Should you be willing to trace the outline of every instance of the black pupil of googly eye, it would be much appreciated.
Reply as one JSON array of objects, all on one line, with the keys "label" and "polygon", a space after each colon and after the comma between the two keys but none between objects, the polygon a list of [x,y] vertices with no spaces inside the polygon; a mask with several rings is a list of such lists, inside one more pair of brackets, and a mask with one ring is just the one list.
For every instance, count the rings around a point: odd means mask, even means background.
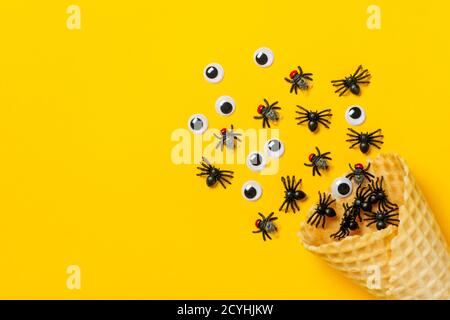
[{"label": "black pupil of googly eye", "polygon": [[268,62],[268,58],[267,54],[266,54],[262,52],[261,52],[257,54],[255,58],[256,62],[260,65],[264,65]]},{"label": "black pupil of googly eye", "polygon": [[250,160],[250,161],[253,166],[257,166],[261,165],[262,161],[262,156],[258,154],[253,154]]},{"label": "black pupil of googly eye", "polygon": [[200,118],[196,117],[197,118],[192,119],[190,123],[190,126],[192,130],[201,130],[203,127],[203,122]]},{"label": "black pupil of googly eye", "polygon": [[349,115],[352,119],[356,119],[360,118],[362,113],[360,108],[356,107],[352,107],[349,111]]},{"label": "black pupil of googly eye", "polygon": [[341,183],[341,185],[340,183],[337,189],[339,193],[339,194],[344,195],[348,194],[350,191],[350,187],[349,185],[345,183]]},{"label": "black pupil of googly eye", "polygon": [[216,67],[212,66],[211,66],[207,68],[206,72],[206,76],[210,79],[215,79],[218,75],[218,69]]},{"label": "black pupil of googly eye", "polygon": [[221,104],[220,109],[222,113],[227,114],[231,113],[233,109],[233,107],[231,103],[229,102],[225,102]]},{"label": "black pupil of googly eye", "polygon": [[271,151],[275,152],[280,150],[281,146],[281,143],[279,141],[275,140],[271,140],[268,145],[268,147]]},{"label": "black pupil of googly eye", "polygon": [[250,199],[254,198],[256,196],[257,192],[256,188],[250,185],[248,187],[247,185],[244,191],[244,193],[245,197],[246,197]]}]

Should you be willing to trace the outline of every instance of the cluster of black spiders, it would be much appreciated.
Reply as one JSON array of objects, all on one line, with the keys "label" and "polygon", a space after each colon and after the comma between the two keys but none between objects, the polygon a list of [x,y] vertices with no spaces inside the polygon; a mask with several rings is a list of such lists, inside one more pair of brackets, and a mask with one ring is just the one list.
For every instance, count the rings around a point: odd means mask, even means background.
[{"label": "cluster of black spiders", "polygon": [[[344,214],[338,231],[330,236],[339,240],[349,235],[353,231],[359,228],[358,222],[368,221],[368,226],[375,224],[378,230],[386,228],[388,224],[397,225],[398,219],[397,206],[389,201],[383,186],[383,178],[372,181],[374,177],[369,171],[370,165],[366,168],[358,164],[354,167],[350,166],[352,172],[346,177],[354,180],[359,186],[355,194],[355,198],[351,204],[344,204]],[[296,180],[295,176],[280,177],[284,188],[284,198],[279,210],[287,213],[290,209],[294,212],[301,210],[297,202],[306,198],[306,194],[300,188],[302,179]],[[331,109],[317,110],[309,110],[297,104],[296,119],[298,125],[306,124],[311,132],[316,132],[320,126],[330,128],[332,114]],[[361,91],[360,85],[369,83],[370,73],[360,65],[354,73],[342,79],[330,81],[335,88],[335,92],[342,96],[348,91],[358,96]],[[319,201],[312,215],[308,218],[307,223],[315,226],[325,228],[326,219],[336,217],[336,211],[331,207],[335,202],[330,195],[319,193]],[[197,175],[206,177],[206,184],[211,187],[219,182],[225,189],[233,176],[233,171],[220,169],[212,164],[204,157],[200,167],[196,167],[201,171]],[[371,145],[380,149],[382,135],[380,129],[373,132],[358,132],[349,128],[348,139],[351,148],[358,146],[362,153],[367,153]],[[262,121],[262,128],[270,127],[271,122],[277,122],[280,118],[278,101],[271,103],[264,98],[264,104],[260,104],[257,109],[257,114],[254,118]],[[285,80],[291,85],[290,94],[310,89],[313,73],[305,73],[299,65],[298,70],[293,70]],[[321,176],[321,171],[327,170],[332,159],[329,152],[322,153],[316,146],[316,152],[310,154],[308,158],[309,162],[304,165],[312,168],[312,175]],[[253,233],[261,233],[264,241],[271,238],[270,233],[276,232],[277,228],[274,222],[277,218],[272,211],[266,218],[261,212],[255,223],[257,230]],[[234,148],[236,142],[240,141],[239,135],[233,131],[233,125],[230,129],[223,128],[220,135],[215,135],[218,141],[216,148]],[[365,187],[362,186],[364,180],[368,180],[370,184]],[[376,211],[371,210],[377,206]]]},{"label": "cluster of black spiders", "polygon": [[[343,204],[344,211],[338,231],[333,234],[329,237],[339,240],[349,236],[351,232],[359,229],[359,223],[366,221],[368,227],[375,225],[378,231],[384,229],[389,225],[398,226],[399,220],[398,206],[390,201],[386,191],[383,185],[384,177],[376,178],[365,169],[359,178],[355,173],[356,169],[347,176],[357,181],[361,179],[352,202]],[[331,207],[336,201],[331,199],[331,195],[321,194],[319,191],[319,201],[310,217],[308,218],[307,223],[313,226],[325,228],[326,218],[332,218],[336,216],[335,209]],[[364,180],[368,181],[366,185],[363,184]]]}]

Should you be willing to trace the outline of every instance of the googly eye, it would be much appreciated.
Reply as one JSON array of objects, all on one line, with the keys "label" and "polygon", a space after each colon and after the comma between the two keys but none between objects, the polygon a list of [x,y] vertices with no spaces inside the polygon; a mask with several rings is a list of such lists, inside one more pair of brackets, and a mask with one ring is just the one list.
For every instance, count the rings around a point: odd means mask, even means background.
[{"label": "googly eye", "polygon": [[216,110],[220,115],[224,116],[228,116],[232,114],[235,110],[235,104],[234,99],[228,96],[222,96],[217,99],[215,106]]},{"label": "googly eye", "polygon": [[356,105],[352,105],[346,110],[345,117],[347,122],[351,125],[358,126],[356,125],[360,125],[365,122],[366,115],[364,109],[360,106]]},{"label": "googly eye", "polygon": [[255,201],[259,199],[261,197],[262,193],[262,189],[259,183],[255,181],[248,181],[243,184],[242,191],[242,196],[246,199],[250,201]]},{"label": "googly eye", "polygon": [[349,196],[352,192],[352,187],[353,189],[352,183],[349,179],[344,177],[340,177],[340,178],[335,179],[332,185],[332,193],[335,198],[344,198]]},{"label": "googly eye", "polygon": [[221,81],[223,79],[224,75],[224,71],[221,65],[216,63],[211,63],[206,66],[204,70],[204,75],[206,80],[211,83],[217,83]]},{"label": "googly eye", "polygon": [[282,156],[284,152],[284,144],[278,139],[272,139],[268,141],[267,141],[265,145],[265,150],[268,155],[269,156],[273,158],[278,158]]},{"label": "googly eye", "polygon": [[272,65],[274,59],[274,55],[272,51],[268,48],[264,47],[257,49],[254,55],[254,60],[257,65],[264,68],[268,67]]},{"label": "googly eye", "polygon": [[206,117],[204,115],[200,114],[194,114],[189,118],[188,122],[188,126],[191,131],[196,134],[201,134],[208,129],[208,121]]},{"label": "googly eye", "polygon": [[263,154],[259,152],[252,152],[248,155],[247,160],[247,165],[250,170],[255,171],[261,171],[266,165],[266,160]]}]

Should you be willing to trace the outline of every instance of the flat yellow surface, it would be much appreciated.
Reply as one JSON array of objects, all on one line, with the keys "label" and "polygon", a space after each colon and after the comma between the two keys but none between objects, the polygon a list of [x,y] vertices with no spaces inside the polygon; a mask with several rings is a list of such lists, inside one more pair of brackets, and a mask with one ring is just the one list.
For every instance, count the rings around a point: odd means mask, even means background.
[{"label": "flat yellow surface", "polygon": [[[446,1],[264,1],[180,2],[128,1],[1,1],[0,15],[0,298],[211,298],[368,299],[373,298],[303,248],[297,236],[300,222],[316,199],[316,191],[327,189],[335,177],[347,172],[347,164],[366,160],[358,150],[348,150],[344,111],[349,104],[359,103],[366,108],[367,122],[358,129],[368,131],[382,128],[385,136],[384,152],[396,151],[406,158],[424,191],[448,240],[450,236],[449,167],[450,54],[448,14],[450,6]],[[283,119],[277,125],[286,148],[278,174],[265,176],[249,171],[245,165],[222,165],[223,169],[236,170],[232,187],[208,189],[203,179],[195,176],[195,165],[173,165],[171,133],[178,128],[186,128],[187,118],[195,112],[207,115],[211,129],[233,125],[240,128],[259,128],[261,124],[252,118],[263,97],[281,102]],[[300,203],[301,213],[278,214],[280,231],[276,239],[264,242],[252,232],[258,211],[267,214],[278,209],[283,197],[280,176],[288,174],[301,177],[308,200]],[[335,95],[329,81],[352,73],[360,63],[372,72],[372,82],[359,97]],[[294,121],[296,103],[316,109],[333,108],[332,128],[314,135]],[[314,75],[314,85],[309,94],[289,95],[289,85],[282,79],[299,64]],[[332,168],[323,178],[313,177],[303,163],[316,145],[333,154]],[[241,198],[241,184],[248,179],[258,180],[265,190],[262,198],[253,204]],[[214,100],[222,94],[232,95],[237,103],[236,113],[227,119],[215,113]],[[215,85],[205,82],[202,72],[208,62],[220,62],[226,71],[224,81]],[[275,64],[265,69],[257,67],[251,59],[255,50],[264,45],[274,50]],[[81,30],[68,30],[66,8],[73,3],[81,7]],[[368,5],[377,4],[381,9],[381,30],[369,30],[366,25]],[[81,267],[81,290],[68,290],[66,269],[70,264]]]}]

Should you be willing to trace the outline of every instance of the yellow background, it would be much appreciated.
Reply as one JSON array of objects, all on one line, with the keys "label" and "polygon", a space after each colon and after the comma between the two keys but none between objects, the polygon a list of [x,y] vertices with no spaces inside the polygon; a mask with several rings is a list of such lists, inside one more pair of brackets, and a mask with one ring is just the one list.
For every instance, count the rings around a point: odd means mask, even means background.
[{"label": "yellow background", "polygon": [[[204,2],[130,1],[1,1],[0,15],[0,298],[208,298],[367,299],[371,297],[303,248],[296,234],[308,208],[315,203],[317,189],[326,190],[334,178],[346,172],[347,164],[366,159],[358,150],[349,150],[345,138],[344,111],[349,104],[359,103],[366,108],[367,120],[360,130],[384,129],[385,141],[382,151],[397,151],[407,159],[430,203],[447,239],[450,235],[449,166],[450,47],[448,18],[449,4],[444,1],[240,1]],[[171,161],[171,131],[186,127],[188,116],[198,112],[207,115],[212,129],[233,125],[242,129],[261,126],[252,116],[263,97],[279,100],[283,117],[279,124],[286,149],[278,175],[264,177],[248,170],[245,165],[222,165],[235,171],[234,183],[227,190],[207,188],[203,179],[195,176],[195,165],[174,165]],[[302,179],[309,200],[300,203],[301,213],[279,213],[280,236],[268,243],[252,233],[258,210],[266,214],[277,209],[283,198],[280,175],[295,174]],[[335,95],[329,81],[349,74],[361,63],[372,72],[372,83],[363,89],[362,97]],[[294,121],[296,103],[313,108],[333,108],[332,128],[313,135]],[[308,95],[291,95],[283,78],[299,64],[314,75],[314,86]],[[333,154],[332,168],[323,178],[313,177],[303,163],[315,145]],[[224,93],[235,97],[237,110],[230,118],[220,117],[214,110],[215,99]],[[262,198],[253,204],[240,196],[243,181],[257,179],[265,190]],[[225,70],[225,79],[215,86],[204,81],[202,71],[208,62],[220,62]],[[258,68],[251,59],[255,50],[264,45],[274,50],[275,63],[268,69]],[[66,29],[66,9],[71,3],[81,6],[81,30]],[[66,288],[66,266],[74,264],[81,267],[81,291]],[[381,7],[381,30],[368,30],[366,23],[370,3]]]}]

